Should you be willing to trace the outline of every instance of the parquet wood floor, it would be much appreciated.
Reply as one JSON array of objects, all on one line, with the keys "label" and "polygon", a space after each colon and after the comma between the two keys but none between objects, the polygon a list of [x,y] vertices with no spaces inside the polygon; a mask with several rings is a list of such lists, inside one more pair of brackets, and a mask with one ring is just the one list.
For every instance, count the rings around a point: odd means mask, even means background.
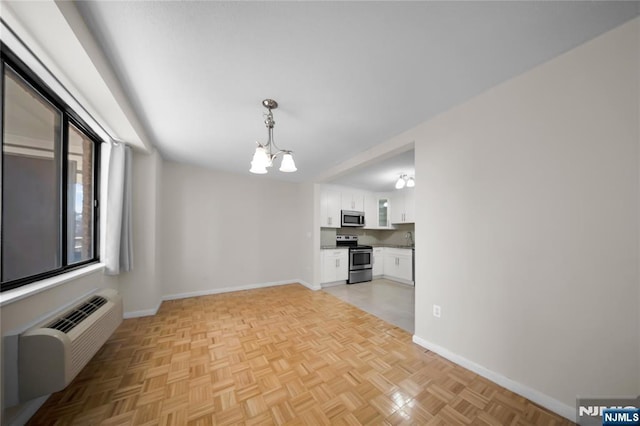
[{"label": "parquet wood floor", "polygon": [[358,425],[362,424],[477,425],[566,425],[570,422],[503,388],[412,343],[411,335],[322,291],[311,291],[298,284],[163,302],[156,316],[126,320],[84,369],[66,389],[51,396],[30,421],[32,425],[74,424],[83,425],[226,425],[315,424]]}]

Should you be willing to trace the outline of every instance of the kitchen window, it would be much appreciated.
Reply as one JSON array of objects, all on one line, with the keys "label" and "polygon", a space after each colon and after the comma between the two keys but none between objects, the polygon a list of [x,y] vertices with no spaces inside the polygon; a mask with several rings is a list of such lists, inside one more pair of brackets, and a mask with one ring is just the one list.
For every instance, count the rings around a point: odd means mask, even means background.
[{"label": "kitchen window", "polygon": [[99,139],[73,111],[63,102],[10,51],[2,44],[1,49],[2,154],[1,249],[2,262],[0,291],[4,291],[69,271],[98,260],[98,213]]}]

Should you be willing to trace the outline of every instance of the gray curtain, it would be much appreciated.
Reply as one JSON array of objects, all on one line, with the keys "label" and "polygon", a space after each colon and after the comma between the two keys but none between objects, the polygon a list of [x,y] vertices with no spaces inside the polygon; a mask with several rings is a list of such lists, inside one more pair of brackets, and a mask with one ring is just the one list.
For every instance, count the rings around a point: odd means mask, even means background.
[{"label": "gray curtain", "polygon": [[132,177],[132,157],[131,148],[122,143],[113,143],[111,147],[108,170],[108,175],[105,247],[105,256],[106,274],[111,275],[117,275],[121,272],[127,272],[133,268],[133,254],[131,221],[132,199],[131,181]]}]

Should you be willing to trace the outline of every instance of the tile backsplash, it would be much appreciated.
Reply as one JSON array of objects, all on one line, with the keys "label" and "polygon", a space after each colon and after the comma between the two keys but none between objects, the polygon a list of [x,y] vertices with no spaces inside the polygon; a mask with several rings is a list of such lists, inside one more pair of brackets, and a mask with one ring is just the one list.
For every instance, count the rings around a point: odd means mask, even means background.
[{"label": "tile backsplash", "polygon": [[381,244],[404,245],[410,244],[406,236],[407,232],[411,232],[415,243],[415,224],[403,224],[397,225],[395,230],[375,230],[356,228],[321,228],[321,245],[326,246],[335,244],[336,235],[357,235],[359,243],[365,245]]}]

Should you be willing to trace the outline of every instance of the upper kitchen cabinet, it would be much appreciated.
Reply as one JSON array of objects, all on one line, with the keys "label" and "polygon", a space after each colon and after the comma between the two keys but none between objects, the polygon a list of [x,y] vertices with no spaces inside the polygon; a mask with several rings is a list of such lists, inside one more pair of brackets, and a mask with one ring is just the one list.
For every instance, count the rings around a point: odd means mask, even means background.
[{"label": "upper kitchen cabinet", "polygon": [[390,210],[390,205],[391,203],[388,194],[380,193],[370,193],[365,194],[365,215],[366,229],[394,229],[394,227],[391,223],[391,219],[389,214]]},{"label": "upper kitchen cabinet", "polygon": [[333,187],[323,186],[321,190],[321,198],[320,202],[321,206],[321,227],[336,228],[340,228],[341,224],[340,222],[341,206],[341,192]]},{"label": "upper kitchen cabinet", "polygon": [[398,190],[394,192],[391,198],[391,224],[415,223],[415,196],[413,188],[403,188],[405,189]]},{"label": "upper kitchen cabinet", "polygon": [[377,199],[374,193],[369,192],[365,194],[364,204],[365,222],[365,229],[377,229],[377,210],[376,203]]},{"label": "upper kitchen cabinet", "polygon": [[377,228],[392,229],[390,213],[391,209],[391,201],[389,195],[381,195],[376,198]]},{"label": "upper kitchen cabinet", "polygon": [[390,208],[390,199],[388,194],[383,193],[365,192],[365,229],[394,229],[394,227],[391,223],[389,214]]},{"label": "upper kitchen cabinet", "polygon": [[391,193],[383,193],[360,190],[354,188],[332,185],[321,185],[320,197],[321,219],[321,227],[328,228],[341,228],[341,210],[363,211],[365,216],[365,229],[396,229],[392,224],[409,223],[414,223],[414,194],[413,189],[405,189]]},{"label": "upper kitchen cabinet", "polygon": [[347,189],[343,189],[341,193],[341,210],[361,211],[365,211],[365,196],[364,192],[360,191]]}]

